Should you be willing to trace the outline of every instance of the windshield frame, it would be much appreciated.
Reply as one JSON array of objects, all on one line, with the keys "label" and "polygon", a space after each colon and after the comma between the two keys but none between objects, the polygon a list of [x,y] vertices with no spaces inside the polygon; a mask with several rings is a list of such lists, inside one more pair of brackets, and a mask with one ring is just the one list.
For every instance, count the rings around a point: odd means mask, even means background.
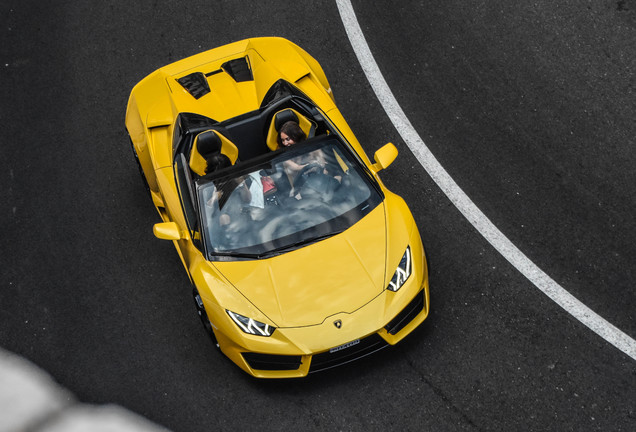
[{"label": "windshield frame", "polygon": [[[209,261],[226,261],[260,259],[278,255],[297,249],[340,233],[354,225],[384,201],[384,195],[380,186],[364,164],[359,156],[340,135],[336,133],[314,137],[290,147],[277,150],[199,178],[195,184],[205,255]],[[212,193],[216,192],[217,184],[222,187],[225,181],[265,170],[272,169],[275,161],[279,164],[298,156],[328,147],[337,149],[340,155],[345,158],[357,175],[356,180],[363,183],[369,191],[369,196],[357,205],[329,220],[307,227],[302,230],[261,243],[235,249],[215,249],[210,237],[213,226],[205,220],[208,214],[205,207],[207,198],[203,196],[203,191],[212,188]]]}]

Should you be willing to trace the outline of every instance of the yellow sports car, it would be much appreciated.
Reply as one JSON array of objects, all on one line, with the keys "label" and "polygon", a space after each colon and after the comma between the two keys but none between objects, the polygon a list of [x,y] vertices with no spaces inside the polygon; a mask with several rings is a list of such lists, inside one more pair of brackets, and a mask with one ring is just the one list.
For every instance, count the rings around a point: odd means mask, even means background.
[{"label": "yellow sports car", "polygon": [[[397,157],[397,149],[390,143],[377,150],[371,163],[337,108],[329,84],[319,63],[298,46],[282,38],[254,38],[219,47],[170,64],[147,76],[133,88],[127,105],[126,126],[141,174],[163,222],[153,225],[156,238],[172,240],[194,287],[193,295],[202,323],[220,350],[248,374],[264,378],[300,377],[360,358],[403,339],[427,318],[429,307],[428,271],[421,239],[410,210],[402,199],[385,188],[377,174]],[[282,133],[281,128],[294,128],[293,140]]]}]

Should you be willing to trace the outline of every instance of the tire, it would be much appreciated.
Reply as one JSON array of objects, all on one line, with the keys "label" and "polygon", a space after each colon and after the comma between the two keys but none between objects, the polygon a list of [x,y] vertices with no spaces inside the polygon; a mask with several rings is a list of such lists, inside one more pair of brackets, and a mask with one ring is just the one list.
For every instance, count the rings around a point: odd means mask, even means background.
[{"label": "tire", "polygon": [[193,288],[193,297],[196,309],[202,324],[206,332],[211,338],[218,350],[219,345],[214,332],[213,328],[206,311],[199,293],[196,288]]},{"label": "tire", "polygon": [[142,179],[143,184],[149,196],[150,196],[150,190],[149,185],[146,178],[141,165],[136,151],[133,143],[129,135],[128,137],[129,141],[133,155]]}]

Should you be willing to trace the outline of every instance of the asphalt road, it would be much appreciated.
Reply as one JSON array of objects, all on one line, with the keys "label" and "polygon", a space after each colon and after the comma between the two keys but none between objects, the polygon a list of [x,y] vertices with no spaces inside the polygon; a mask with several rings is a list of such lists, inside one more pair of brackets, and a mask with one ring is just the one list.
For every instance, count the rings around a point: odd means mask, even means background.
[{"label": "asphalt road", "polygon": [[[35,362],[86,403],[117,403],[175,431],[230,430],[599,430],[636,431],[636,362],[587,329],[542,294],[486,242],[438,189],[399,137],[373,93],[353,53],[334,2],[264,1],[249,5],[235,1],[73,2],[4,1],[0,6],[0,115],[3,127],[0,164],[1,235],[0,345]],[[188,279],[171,244],[153,238],[151,227],[159,219],[140,182],[124,131],[125,105],[132,85],[157,68],[195,53],[249,36],[283,36],[301,45],[323,65],[341,110],[369,154],[390,140],[398,146],[401,156],[381,176],[389,188],[403,195],[411,207],[424,240],[430,264],[432,312],[425,324],[400,345],[358,362],[301,380],[265,382],[250,378],[215,351],[195,315]],[[447,171],[485,214],[532,260],[569,292],[632,337],[636,337],[636,148],[636,1],[503,1],[473,2],[449,1],[354,2],[354,8],[380,69],[414,127]]]}]

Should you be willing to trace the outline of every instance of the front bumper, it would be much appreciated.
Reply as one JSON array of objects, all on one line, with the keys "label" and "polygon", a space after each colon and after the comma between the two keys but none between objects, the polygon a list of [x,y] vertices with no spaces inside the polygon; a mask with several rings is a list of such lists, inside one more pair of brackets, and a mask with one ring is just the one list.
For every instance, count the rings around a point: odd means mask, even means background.
[{"label": "front bumper", "polygon": [[224,309],[214,302],[206,303],[205,307],[212,322],[216,324],[214,328],[219,346],[224,354],[246,372],[253,376],[261,378],[280,378],[303,377],[310,373],[338,366],[371,354],[387,346],[396,344],[409,334],[427,318],[429,311],[429,289],[428,268],[424,250],[418,234],[415,230],[410,241],[413,264],[412,274],[397,292],[386,289],[370,301],[353,311],[337,313],[326,318],[319,324],[302,327],[279,327],[269,338],[245,334],[229,318]]},{"label": "front bumper", "polygon": [[[362,337],[344,336],[345,342],[327,349],[312,351],[307,347],[302,351],[294,353],[263,353],[247,349],[231,340],[221,333],[217,335],[221,349],[230,359],[250,375],[261,378],[282,378],[303,377],[310,373],[324,370],[351,362],[376,352],[390,345],[396,344],[421,324],[428,317],[429,305],[428,278],[426,278],[416,294],[391,320],[375,331],[366,333]],[[280,329],[276,331],[297,340],[302,330],[304,340],[321,340],[321,333],[325,339],[329,339],[327,332],[338,333],[345,328],[336,329],[332,322],[336,320],[331,319],[314,329]],[[354,333],[344,333],[349,335]],[[333,332],[330,327],[334,328]]]}]

